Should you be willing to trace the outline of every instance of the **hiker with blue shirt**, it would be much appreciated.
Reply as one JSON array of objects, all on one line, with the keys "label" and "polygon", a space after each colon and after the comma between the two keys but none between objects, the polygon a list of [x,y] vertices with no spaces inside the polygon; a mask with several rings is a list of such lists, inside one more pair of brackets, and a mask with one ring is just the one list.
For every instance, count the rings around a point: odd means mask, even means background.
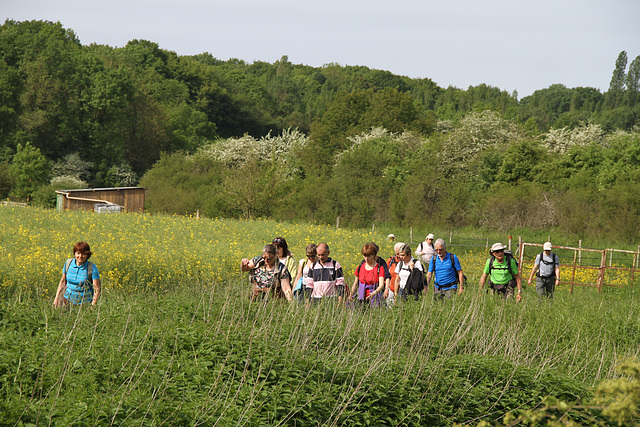
[{"label": "hiker with blue shirt", "polygon": [[101,283],[98,269],[92,262],[88,261],[92,254],[89,245],[85,242],[78,242],[73,248],[73,253],[74,257],[67,260],[63,266],[62,275],[56,294],[53,305],[55,307],[60,307],[70,305],[68,304],[79,305],[85,303],[90,303],[95,306],[101,294]]},{"label": "hiker with blue shirt", "polygon": [[434,244],[435,256],[431,257],[426,277],[426,284],[429,285],[432,275],[434,278],[434,299],[452,298],[455,293],[459,294],[463,293],[464,276],[459,259],[456,255],[446,251],[446,242],[442,239],[437,239]]}]

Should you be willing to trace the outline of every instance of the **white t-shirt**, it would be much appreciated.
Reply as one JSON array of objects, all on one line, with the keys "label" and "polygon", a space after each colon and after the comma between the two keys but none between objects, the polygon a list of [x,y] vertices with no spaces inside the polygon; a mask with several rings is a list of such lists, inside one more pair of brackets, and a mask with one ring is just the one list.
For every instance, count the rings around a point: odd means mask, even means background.
[{"label": "white t-shirt", "polygon": [[408,265],[403,262],[405,261],[399,261],[395,268],[395,271],[398,276],[400,281],[399,284],[400,289],[404,289],[406,287],[407,281],[410,275],[411,271],[409,268],[410,263],[413,262],[415,263],[414,268],[418,268],[420,271],[424,271],[422,265],[420,261],[414,258],[412,258]]}]

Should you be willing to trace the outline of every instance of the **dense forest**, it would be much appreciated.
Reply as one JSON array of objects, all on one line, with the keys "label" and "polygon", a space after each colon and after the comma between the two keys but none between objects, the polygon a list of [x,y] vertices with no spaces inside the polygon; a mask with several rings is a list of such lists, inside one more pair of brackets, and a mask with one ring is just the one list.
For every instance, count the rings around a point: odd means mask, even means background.
[{"label": "dense forest", "polygon": [[365,67],[327,64],[321,68],[292,64],[285,55],[275,63],[220,60],[209,53],[183,57],[146,40],[133,40],[120,49],[97,44],[82,45],[73,31],[51,21],[6,21],[0,28],[0,198],[25,199],[48,207],[55,201],[55,189],[141,185],[147,187],[147,208],[150,212],[193,213],[215,216],[334,222],[339,215],[344,225],[363,226],[376,222],[454,226],[479,226],[502,230],[524,227],[543,229],[560,228],[571,235],[609,236],[635,242],[640,236],[640,168],[640,56],[628,63],[627,52],[619,53],[607,93],[588,87],[568,88],[558,83],[524,98],[487,85],[442,88],[429,79],[415,79]]}]

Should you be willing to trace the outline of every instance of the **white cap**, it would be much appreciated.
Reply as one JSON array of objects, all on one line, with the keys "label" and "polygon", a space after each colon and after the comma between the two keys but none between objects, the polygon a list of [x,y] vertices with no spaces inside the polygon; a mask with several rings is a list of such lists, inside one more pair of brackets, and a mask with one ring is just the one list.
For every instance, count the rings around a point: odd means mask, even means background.
[{"label": "white cap", "polygon": [[501,244],[503,243],[494,243],[492,246],[490,251],[493,252],[506,249],[507,247],[508,246]]},{"label": "white cap", "polygon": [[427,235],[425,239],[425,240],[430,239],[434,239],[434,235],[430,233],[430,234]]},{"label": "white cap", "polygon": [[395,235],[394,234],[390,234],[386,237],[391,238],[395,238]]},{"label": "white cap", "polygon": [[545,251],[550,250],[552,250],[552,243],[550,242],[545,242],[543,246],[543,250]]}]

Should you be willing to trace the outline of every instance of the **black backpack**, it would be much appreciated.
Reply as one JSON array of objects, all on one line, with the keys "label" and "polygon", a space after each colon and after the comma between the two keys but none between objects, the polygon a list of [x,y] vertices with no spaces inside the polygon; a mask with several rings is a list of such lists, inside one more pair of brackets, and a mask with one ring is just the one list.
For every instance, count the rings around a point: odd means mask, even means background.
[{"label": "black backpack", "polygon": [[[507,268],[514,278],[518,273],[518,264],[517,260],[513,257],[511,253],[505,251],[504,256],[504,260],[507,266]],[[489,276],[491,275],[491,271],[494,267],[493,264],[496,258],[493,254],[491,254],[489,266]],[[516,262],[516,270],[514,273],[511,269],[511,261],[513,258]],[[506,268],[497,268],[503,270]]]},{"label": "black backpack", "polygon": [[[424,288],[424,275],[423,271],[414,266],[417,261],[415,259],[413,269],[412,269],[405,285],[405,289],[409,295],[414,295],[416,300],[418,300],[421,293]],[[401,261],[397,264],[399,264],[401,269],[405,262]]]}]

